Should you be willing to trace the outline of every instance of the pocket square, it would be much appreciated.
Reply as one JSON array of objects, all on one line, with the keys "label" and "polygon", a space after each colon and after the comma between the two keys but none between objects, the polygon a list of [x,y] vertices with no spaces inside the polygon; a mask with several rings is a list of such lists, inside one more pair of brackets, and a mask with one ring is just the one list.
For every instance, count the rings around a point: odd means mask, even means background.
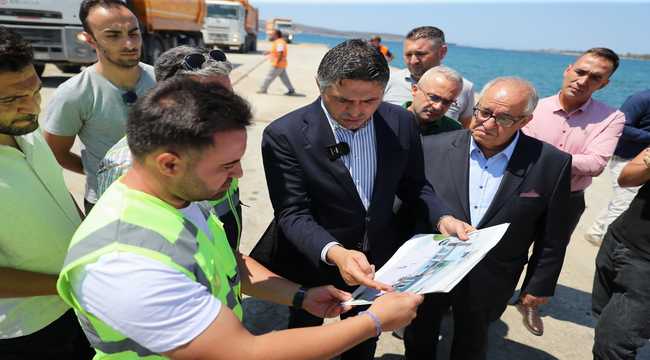
[{"label": "pocket square", "polygon": [[520,193],[519,197],[526,198],[539,198],[541,195],[534,190],[529,191]]}]

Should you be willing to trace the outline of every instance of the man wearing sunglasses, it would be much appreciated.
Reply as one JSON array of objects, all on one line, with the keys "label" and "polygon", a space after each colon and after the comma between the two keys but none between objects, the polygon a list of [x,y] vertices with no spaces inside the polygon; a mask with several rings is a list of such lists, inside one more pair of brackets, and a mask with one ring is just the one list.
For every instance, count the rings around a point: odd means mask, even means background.
[{"label": "man wearing sunglasses", "polygon": [[[554,145],[559,149],[572,155],[571,195],[568,206],[569,208],[566,220],[572,234],[585,210],[584,190],[592,183],[592,178],[601,174],[612,156],[622,133],[625,121],[625,114],[599,101],[592,99],[592,94],[606,86],[619,64],[619,58],[612,50],[605,48],[594,48],[588,50],[565,69],[562,86],[559,93],[541,100],[534,113],[535,119],[522,130],[528,135]],[[532,333],[539,336],[543,335],[543,323],[537,309],[543,302],[532,301],[526,294],[522,294],[516,308],[522,314],[525,327]]]},{"label": "man wearing sunglasses", "polygon": [[[58,87],[48,106],[47,115],[44,122],[44,136],[60,165],[71,171],[86,175],[86,186],[84,198],[84,207],[87,214],[98,199],[96,175],[99,163],[108,149],[124,136],[128,109],[135,101],[155,84],[153,67],[140,62],[142,40],[137,18],[121,0],[85,0],[80,5],[79,16],[84,28],[85,40],[96,50],[97,63],[87,68]],[[70,151],[78,136],[83,145],[80,156]]]},{"label": "man wearing sunglasses", "polygon": [[[212,50],[197,48],[183,45],[171,49],[163,53],[156,61],[154,68],[157,81],[163,81],[176,76],[194,76],[198,81],[209,84],[220,85],[232,91],[232,87],[229,75],[232,69],[232,65],[221,50],[216,49]],[[242,228],[241,213],[241,207],[239,200],[238,179],[232,178],[223,186],[222,195],[219,199],[211,201],[211,206],[218,217],[223,223],[227,238],[233,250],[238,248]],[[109,150],[99,165],[97,176],[98,187],[97,191],[98,197],[102,195],[108,187],[126,172],[132,165],[132,155],[125,136]]]},{"label": "man wearing sunglasses", "polygon": [[[497,78],[486,85],[482,91],[468,130],[449,132],[430,137],[430,141],[423,143],[423,150],[429,159],[425,164],[426,176],[436,192],[452,210],[453,216],[479,229],[503,223],[510,223],[509,229],[493,250],[448,294],[428,294],[419,308],[417,318],[404,332],[406,359],[435,359],[441,318],[451,304],[454,318],[454,332],[451,360],[477,360],[486,358],[488,324],[501,316],[516,286],[525,264],[528,263],[524,292],[537,299],[552,296],[560,273],[569,236],[566,220],[571,168],[571,156],[546,143],[525,135],[520,130],[532,119],[537,100],[536,91],[530,83],[520,78]],[[532,256],[528,256],[532,244]]]}]

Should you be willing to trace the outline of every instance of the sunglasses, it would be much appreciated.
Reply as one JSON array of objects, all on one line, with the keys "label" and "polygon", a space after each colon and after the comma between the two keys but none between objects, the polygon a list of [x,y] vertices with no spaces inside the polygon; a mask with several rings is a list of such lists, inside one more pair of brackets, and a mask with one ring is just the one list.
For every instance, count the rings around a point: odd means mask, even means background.
[{"label": "sunglasses", "polygon": [[206,54],[202,53],[192,53],[185,56],[181,64],[184,69],[190,71],[197,70],[201,69],[204,63],[210,59],[219,62],[223,62],[227,61],[226,54],[222,51],[217,49],[213,49]]},{"label": "sunglasses", "polygon": [[126,105],[130,106],[134,104],[135,104],[136,100],[137,102],[138,96],[134,91],[130,90],[122,94],[122,99]]}]

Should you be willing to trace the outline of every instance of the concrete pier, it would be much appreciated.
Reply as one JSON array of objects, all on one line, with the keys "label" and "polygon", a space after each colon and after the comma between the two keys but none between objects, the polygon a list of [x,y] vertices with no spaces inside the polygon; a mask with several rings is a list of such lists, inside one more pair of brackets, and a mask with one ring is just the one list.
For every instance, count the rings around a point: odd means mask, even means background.
[{"label": "concrete pier", "polygon": [[[607,205],[611,191],[609,174],[606,170],[587,191],[587,209],[569,245],[563,269],[555,295],[550,304],[543,307],[542,314],[546,330],[542,337],[533,336],[522,326],[521,315],[510,305],[502,318],[491,326],[489,342],[489,359],[591,359],[595,322],[590,313],[592,284],[594,272],[594,260],[598,249],[584,240],[583,235],[599,211]],[[272,84],[267,95],[255,94],[270,66],[262,54],[226,54],[235,67],[231,77],[236,92],[248,100],[254,109],[255,122],[248,132],[248,146],[243,162],[244,176],[241,180],[241,199],[244,205],[244,229],[241,249],[243,253],[249,253],[271,220],[273,212],[269,199],[262,162],[260,146],[262,132],[266,125],[278,117],[315,100],[318,95],[315,76],[318,65],[327,48],[323,45],[309,44],[292,44],[289,48],[289,61],[288,74],[300,96],[288,97],[282,95],[286,90],[278,79]],[[271,305],[257,300],[246,299],[246,324],[253,333],[260,333],[286,327],[287,312],[285,307]],[[377,359],[388,360],[401,359],[404,351],[402,342],[392,337],[390,333],[384,333],[381,337],[376,355]],[[48,65],[44,75],[44,87],[42,91],[44,112],[56,87],[73,74],[62,74],[56,67]],[[66,180],[78,203],[82,203],[84,180],[82,176],[65,171]],[[448,353],[451,337],[448,325],[440,345],[440,353]],[[650,360],[650,351],[647,346],[638,358]],[[268,43],[260,41],[259,48],[263,50],[270,48]],[[438,359],[447,359],[442,354]]]}]

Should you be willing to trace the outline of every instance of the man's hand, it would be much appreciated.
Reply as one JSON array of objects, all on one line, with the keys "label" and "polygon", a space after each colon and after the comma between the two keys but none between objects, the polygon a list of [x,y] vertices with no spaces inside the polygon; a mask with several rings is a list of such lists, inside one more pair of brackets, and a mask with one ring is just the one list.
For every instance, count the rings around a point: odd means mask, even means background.
[{"label": "man's hand", "polygon": [[351,309],[350,305],[345,306],[340,303],[351,299],[351,294],[329,285],[307,289],[303,304],[303,309],[315,316],[325,318],[335,317]]},{"label": "man's hand", "polygon": [[403,327],[409,324],[416,316],[416,311],[418,306],[424,299],[422,295],[418,295],[414,293],[406,292],[404,293],[390,293],[379,297],[375,299],[373,304],[368,310],[374,314],[380,319],[382,330],[389,331]]},{"label": "man's hand", "polygon": [[529,294],[523,294],[520,299],[520,301],[523,305],[531,307],[537,307],[548,303],[550,298],[548,297],[537,297],[533,295]]},{"label": "man's hand", "polygon": [[457,237],[461,240],[468,240],[469,238],[467,234],[475,230],[471,225],[461,221],[449,215],[445,215],[438,222],[437,227],[441,234],[446,235],[452,235]]},{"label": "man's hand", "polygon": [[375,281],[374,276],[375,272],[374,265],[370,265],[365,255],[361,252],[353,250],[349,250],[337,245],[329,249],[327,255],[327,259],[338,267],[340,273],[343,279],[347,284],[352,286],[357,285],[363,285],[367,287],[376,289],[380,291],[392,291],[393,289],[388,285]]}]

